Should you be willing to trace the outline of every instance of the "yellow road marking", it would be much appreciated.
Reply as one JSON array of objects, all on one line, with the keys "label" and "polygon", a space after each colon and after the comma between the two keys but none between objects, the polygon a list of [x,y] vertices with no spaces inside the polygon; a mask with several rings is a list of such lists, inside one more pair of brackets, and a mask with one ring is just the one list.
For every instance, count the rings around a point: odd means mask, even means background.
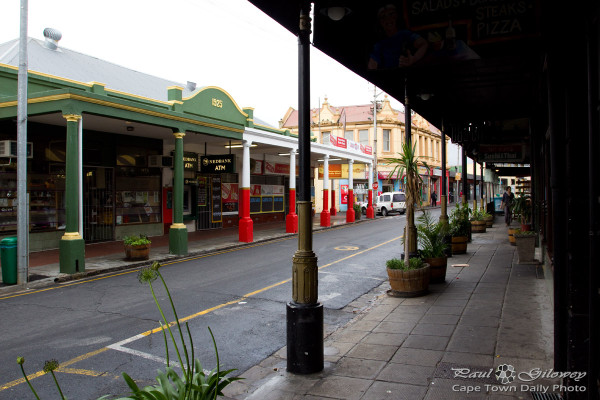
[{"label": "yellow road marking", "polygon": [[[66,362],[62,363],[59,369],[60,370],[73,364],[88,358],[90,358],[109,349],[105,347],[85,354],[74,358]],[[19,378],[19,379],[9,382],[5,384],[0,387],[0,391],[13,387],[26,382],[25,378]],[[45,374],[46,373],[42,370],[26,376],[30,381],[36,378]]]},{"label": "yellow road marking", "polygon": [[334,248],[335,250],[344,251],[348,251],[357,250],[360,248],[356,246],[339,246]]},{"label": "yellow road marking", "polygon": [[[246,294],[239,298],[207,309],[202,311],[179,319],[181,323],[209,313],[219,309],[239,302],[263,292],[291,281],[292,279],[290,278]],[[359,252],[350,255],[322,266],[318,268],[319,270],[372,250],[397,240],[403,236],[399,236]],[[79,356],[61,364],[61,370],[68,366],[101,353],[109,349],[108,346]],[[25,378],[21,378],[5,384],[0,387],[0,391],[25,383]],[[161,326],[152,330],[141,333],[140,335],[147,336],[162,331]],[[27,376],[29,381],[45,374],[42,370]],[[109,277],[121,275],[132,272],[131,271],[98,278],[93,280],[105,279]],[[207,257],[211,255],[223,254],[221,253],[213,254],[201,256],[194,259]],[[168,326],[176,325],[176,321],[171,321]],[[174,264],[178,262],[183,262],[181,261],[175,261],[169,264]],[[223,253],[237,250],[232,248],[232,250],[223,252]],[[89,282],[92,280],[87,280],[79,283]]]}]

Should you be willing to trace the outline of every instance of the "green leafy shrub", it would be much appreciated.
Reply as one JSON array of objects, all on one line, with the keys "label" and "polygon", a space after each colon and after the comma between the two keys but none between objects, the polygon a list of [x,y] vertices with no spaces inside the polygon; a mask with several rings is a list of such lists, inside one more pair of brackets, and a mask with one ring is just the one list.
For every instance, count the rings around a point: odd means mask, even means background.
[{"label": "green leafy shrub", "polygon": [[420,248],[420,255],[424,258],[433,258],[445,256],[445,251],[448,245],[445,240],[445,236],[447,232],[447,225],[435,221],[429,212],[423,210],[423,214],[417,218],[418,223],[417,228],[418,241]]},{"label": "green leafy shrub", "polygon": [[151,244],[151,240],[145,235],[141,234],[139,235],[135,235],[125,236],[123,242],[124,240],[124,245],[131,246],[138,246]]},{"label": "green leafy shrub", "polygon": [[395,258],[386,261],[386,267],[390,269],[398,269],[406,271],[418,269],[424,267],[424,264],[422,259],[418,257],[414,257],[410,259],[408,263],[402,260]]},{"label": "green leafy shrub", "polygon": [[455,237],[462,236],[468,236],[470,227],[469,214],[470,216],[471,211],[467,203],[457,203],[455,208],[452,211],[450,217],[450,234]]}]

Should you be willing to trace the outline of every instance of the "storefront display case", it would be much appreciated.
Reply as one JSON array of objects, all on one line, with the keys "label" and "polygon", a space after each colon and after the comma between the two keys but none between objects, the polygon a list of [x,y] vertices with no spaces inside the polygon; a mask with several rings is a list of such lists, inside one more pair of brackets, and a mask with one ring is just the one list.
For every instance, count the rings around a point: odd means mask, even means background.
[{"label": "storefront display case", "polygon": [[[65,220],[64,201],[64,176],[47,174],[30,174],[28,177],[29,211],[29,228],[31,232],[64,229]],[[17,232],[17,172],[0,172],[0,233]]]}]

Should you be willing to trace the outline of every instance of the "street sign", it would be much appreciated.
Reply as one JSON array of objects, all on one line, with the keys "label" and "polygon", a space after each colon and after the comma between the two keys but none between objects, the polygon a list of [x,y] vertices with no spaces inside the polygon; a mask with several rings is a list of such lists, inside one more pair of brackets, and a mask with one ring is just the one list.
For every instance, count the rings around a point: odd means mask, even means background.
[{"label": "street sign", "polygon": [[374,190],[377,190],[378,188],[378,183],[376,182],[377,183],[373,183],[372,186]]}]

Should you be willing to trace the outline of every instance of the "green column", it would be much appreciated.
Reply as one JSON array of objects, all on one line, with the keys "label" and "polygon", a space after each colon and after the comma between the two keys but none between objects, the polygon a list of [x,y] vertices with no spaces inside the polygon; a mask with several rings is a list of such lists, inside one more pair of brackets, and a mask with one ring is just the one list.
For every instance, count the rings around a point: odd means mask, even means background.
[{"label": "green column", "polygon": [[184,179],[183,144],[183,138],[186,134],[182,132],[174,132],[175,140],[174,169],[173,198],[173,223],[170,228],[169,233],[169,253],[179,255],[187,255],[188,251],[188,240],[187,229],[183,222],[183,183]]},{"label": "green column", "polygon": [[66,226],[65,233],[61,239],[59,246],[59,258],[60,272],[71,274],[85,271],[85,243],[78,230],[79,226],[79,180],[78,174],[79,172],[78,126],[81,116],[79,115],[70,114],[62,116],[67,120],[66,149],[66,170],[65,193],[65,206]]}]

